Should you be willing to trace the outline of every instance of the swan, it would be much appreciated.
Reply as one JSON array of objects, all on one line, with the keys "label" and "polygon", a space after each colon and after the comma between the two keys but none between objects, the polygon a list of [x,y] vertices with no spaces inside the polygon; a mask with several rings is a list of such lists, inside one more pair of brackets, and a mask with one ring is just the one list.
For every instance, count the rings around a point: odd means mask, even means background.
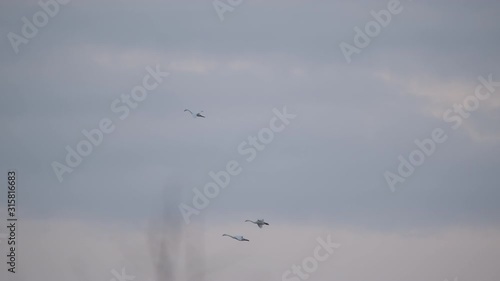
[{"label": "swan", "polygon": [[270,225],[262,219],[258,219],[257,221],[246,220],[245,222],[251,222],[257,225],[258,225],[259,228],[262,228],[264,224],[265,225]]},{"label": "swan", "polygon": [[205,116],[201,114],[205,111],[200,111],[200,112],[195,114],[191,111],[189,109],[185,109],[184,112],[189,112],[192,116],[193,118],[202,117],[200,118],[205,118]]},{"label": "swan", "polygon": [[250,241],[242,236],[234,236],[226,234],[221,235],[223,236],[227,236],[239,241]]}]

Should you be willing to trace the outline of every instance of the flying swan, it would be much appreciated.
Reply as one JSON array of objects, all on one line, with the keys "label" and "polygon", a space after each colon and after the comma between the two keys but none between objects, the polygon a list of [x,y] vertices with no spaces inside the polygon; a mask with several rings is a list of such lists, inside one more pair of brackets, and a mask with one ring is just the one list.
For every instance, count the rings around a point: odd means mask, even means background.
[{"label": "flying swan", "polygon": [[251,222],[257,225],[258,225],[259,228],[262,228],[264,224],[265,225],[270,225],[262,219],[258,219],[257,221],[246,220],[245,222]]},{"label": "flying swan", "polygon": [[201,112],[195,114],[191,111],[189,109],[185,109],[184,112],[189,112],[192,116],[194,118],[200,117],[202,118],[206,118],[204,117],[206,116],[202,115],[203,111],[199,111]]},{"label": "flying swan", "polygon": [[242,236],[234,236],[226,234],[221,235],[223,236],[227,236],[239,241],[250,241]]}]

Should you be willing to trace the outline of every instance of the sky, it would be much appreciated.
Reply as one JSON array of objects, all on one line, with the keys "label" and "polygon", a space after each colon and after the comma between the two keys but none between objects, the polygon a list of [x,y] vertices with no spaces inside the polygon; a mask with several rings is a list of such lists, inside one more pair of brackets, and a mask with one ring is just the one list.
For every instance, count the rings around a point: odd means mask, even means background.
[{"label": "sky", "polygon": [[[0,220],[7,225],[7,171],[17,171],[17,273],[11,274],[4,265],[0,274],[13,280],[120,280],[113,274],[123,269],[136,280],[261,280],[426,281],[460,280],[495,281],[500,277],[497,261],[500,256],[500,173],[500,80],[498,1],[237,1],[130,1],[50,1],[49,13],[35,0],[0,2],[0,159],[1,183]],[[306,277],[284,273],[313,255],[318,240],[328,237],[340,245]],[[228,164],[237,170],[212,198],[205,198],[208,206],[198,209],[192,200],[215,180],[209,174],[228,170]],[[83,141],[91,145],[91,151],[71,168],[67,161],[68,148],[75,151]],[[365,30],[379,13],[390,13],[390,20],[370,37]],[[147,93],[130,105],[122,99],[142,87]],[[90,144],[83,130],[103,133],[98,145]],[[245,220],[265,219],[270,225],[261,229]],[[225,233],[245,236],[250,242],[240,242],[221,235]],[[0,236],[1,259],[6,261],[7,241]],[[47,20],[31,33],[25,23],[43,20]],[[403,161],[413,167],[405,176],[397,170]],[[184,109],[203,111],[206,118],[193,118]],[[428,143],[427,155],[416,143]],[[411,165],[410,156],[417,155],[419,165]],[[344,45],[356,50],[346,55]],[[252,137],[261,143],[252,147]],[[399,12],[389,12],[394,4]],[[365,36],[369,43],[359,44]]]}]

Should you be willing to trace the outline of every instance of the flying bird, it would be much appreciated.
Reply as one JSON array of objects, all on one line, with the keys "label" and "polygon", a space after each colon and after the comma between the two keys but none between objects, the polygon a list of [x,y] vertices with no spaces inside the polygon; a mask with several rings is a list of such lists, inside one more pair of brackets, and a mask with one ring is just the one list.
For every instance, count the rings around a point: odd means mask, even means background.
[{"label": "flying bird", "polygon": [[201,112],[194,114],[196,113],[194,113],[188,109],[185,109],[184,112],[189,112],[192,116],[194,118],[201,117],[199,118],[204,118],[206,117],[202,114],[203,112],[204,111],[199,111]]},{"label": "flying bird", "polygon": [[250,241],[242,236],[234,236],[226,234],[221,235],[223,236],[227,236],[239,241]]},{"label": "flying bird", "polygon": [[257,221],[246,220],[245,222],[251,222],[257,225],[258,225],[259,228],[262,228],[264,224],[265,225],[270,225],[262,219],[258,219]]}]

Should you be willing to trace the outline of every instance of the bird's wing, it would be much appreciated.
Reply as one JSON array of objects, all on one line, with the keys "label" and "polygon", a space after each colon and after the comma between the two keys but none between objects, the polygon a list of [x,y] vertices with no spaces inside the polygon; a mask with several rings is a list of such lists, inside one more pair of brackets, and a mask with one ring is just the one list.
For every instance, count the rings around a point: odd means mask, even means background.
[{"label": "bird's wing", "polygon": [[261,228],[262,228],[262,224],[258,224],[258,227]]}]

